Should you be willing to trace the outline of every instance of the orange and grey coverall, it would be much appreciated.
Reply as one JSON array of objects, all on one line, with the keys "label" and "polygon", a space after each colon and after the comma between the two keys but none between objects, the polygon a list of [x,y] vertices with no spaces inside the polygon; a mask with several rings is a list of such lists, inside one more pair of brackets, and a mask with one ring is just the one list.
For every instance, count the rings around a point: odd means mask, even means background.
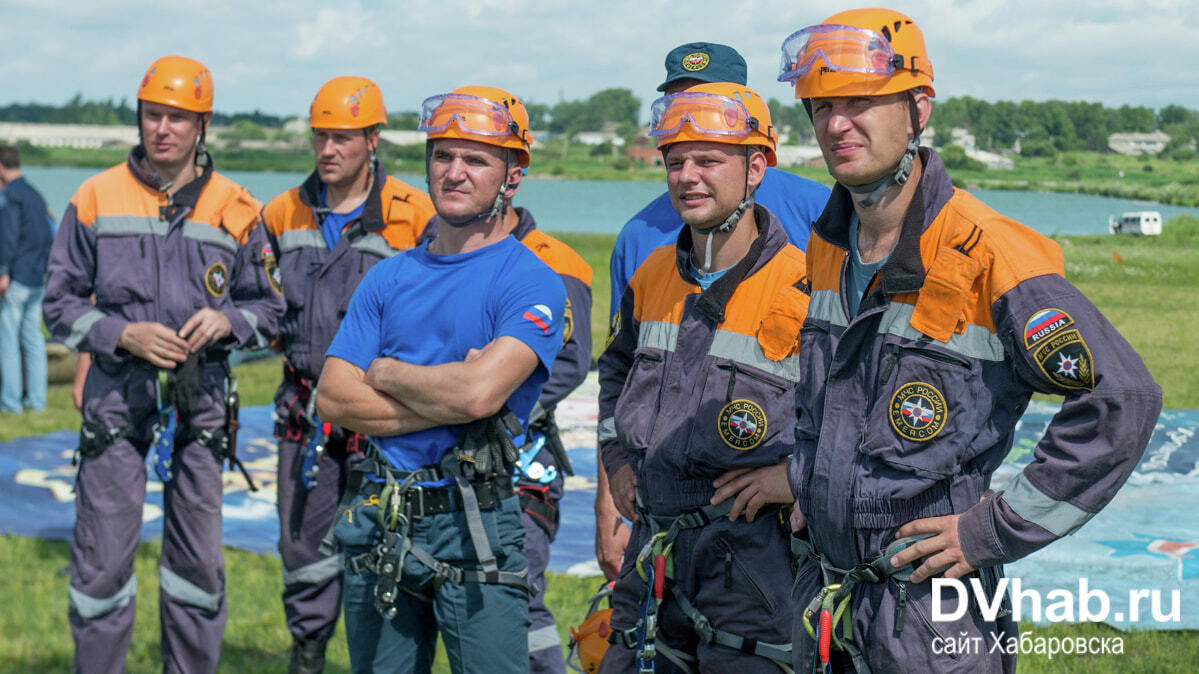
[{"label": "orange and grey coverall", "polygon": [[[612,596],[612,628],[624,634],[636,625],[645,584],[635,567],[636,558],[651,536],[650,520],[664,522],[708,505],[714,493],[713,481],[728,470],[778,465],[792,453],[795,423],[795,392],[800,379],[799,332],[807,307],[804,254],[788,242],[784,230],[769,211],[759,205],[753,210],[759,232],[747,255],[704,292],[690,275],[691,229],[681,230],[677,246],[660,247],[639,267],[623,297],[618,324],[600,361],[599,443],[604,467],[610,476],[626,465],[635,470],[640,508]],[[788,530],[776,508],[761,511],[753,522],[717,517],[704,526],[682,530],[673,544],[673,579],[661,607],[658,643],[696,658],[704,671],[779,671],[771,660],[698,639],[693,620],[678,603],[681,595],[715,628],[745,640],[742,645],[751,649],[754,641],[784,645],[791,639],[790,585],[793,577]],[[634,668],[634,643],[619,638],[606,653],[601,672],[626,672]],[[658,666],[669,666],[659,653]]]},{"label": "orange and grey coverall", "polygon": [[[815,228],[806,254],[813,295],[802,338],[797,444],[790,474],[816,558],[801,558],[792,605],[797,613],[794,644],[796,670],[811,668],[815,645],[799,617],[823,585],[821,566],[847,570],[880,557],[900,526],[917,519],[958,514],[957,531],[967,563],[996,582],[995,569],[1075,531],[1109,502],[1140,460],[1161,409],[1161,393],[1140,359],[1104,316],[1063,276],[1063,258],[1056,243],[995,212],[965,191],[954,188],[937,154],[922,147],[923,173],[894,250],[862,298],[859,313],[850,319],[845,294],[852,195],[839,185]],[[892,577],[856,585],[852,592],[852,633],[865,663],[876,672],[905,671],[970,672],[1013,671],[1016,657],[991,650],[993,633],[1004,639],[1015,634],[1010,617],[987,622],[973,609],[956,621],[933,622],[931,582],[912,584]],[[990,493],[991,477],[1012,447],[1014,429],[1034,392],[1063,395],[1066,399],[1035,449],[1035,458],[1005,491]],[[934,653],[933,639],[980,637],[978,653]],[[956,594],[947,591],[942,609],[949,615],[957,607]]]},{"label": "orange and grey coverall", "polygon": [[271,271],[276,262],[259,218],[260,204],[245,190],[209,167],[169,198],[155,177],[141,168],[142,146],[137,146],[127,162],[85,180],[68,205],[52,249],[44,310],[49,331],[73,348],[94,354],[83,391],[83,432],[97,441],[84,448],[76,484],[76,520],[72,544],[69,604],[70,623],[76,646],[75,669],[93,672],[122,672],[133,627],[137,586],[133,563],[141,525],[147,473],[144,463],[156,414],[157,368],[116,346],[124,328],[131,322],[155,321],[178,331],[200,308],[220,310],[233,326],[231,335],[205,349],[201,393],[190,414],[181,414],[172,456],[174,476],[165,486],[163,543],[160,564],[162,649],[165,671],[211,672],[216,670],[226,616],[224,564],[221,549],[222,467],[214,452],[196,438],[203,432],[216,433],[225,430],[229,348],[264,348],[274,336],[284,300]]}]

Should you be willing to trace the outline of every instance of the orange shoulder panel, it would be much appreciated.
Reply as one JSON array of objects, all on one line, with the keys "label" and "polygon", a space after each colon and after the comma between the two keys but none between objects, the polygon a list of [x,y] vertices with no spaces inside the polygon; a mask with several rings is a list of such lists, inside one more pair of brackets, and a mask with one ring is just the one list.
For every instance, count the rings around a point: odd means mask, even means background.
[{"label": "orange shoulder panel", "polygon": [[544,263],[560,275],[571,276],[581,281],[590,288],[593,277],[593,270],[575,250],[560,240],[540,230],[534,229],[525,236],[522,243],[538,256]]},{"label": "orange shoulder panel", "polygon": [[955,189],[955,195],[945,206],[961,223],[956,234],[957,238],[967,237],[975,225],[981,232],[974,247],[966,244],[972,258],[984,265],[987,281],[979,301],[985,304],[989,320],[991,304],[1021,282],[1034,277],[1046,275],[1065,276],[1064,259],[1057,243],[1024,225],[995,211],[964,190]]},{"label": "orange shoulder panel", "polygon": [[[726,306],[725,320],[719,327],[724,330],[752,336],[757,334],[764,317],[770,312],[782,290],[793,285],[806,274],[804,254],[791,244],[787,244],[759,270],[741,282]],[[802,311],[806,317],[807,296],[803,294]]]},{"label": "orange shoulder panel", "polygon": [[700,287],[684,281],[678,272],[675,260],[676,256],[676,245],[668,244],[653,251],[638,268],[630,281],[629,287],[634,291],[634,317],[638,322],[659,321],[677,324],[681,322],[685,296],[700,292]]},{"label": "orange shoulder panel", "polygon": [[259,221],[262,206],[245,188],[220,174],[214,172],[197,203],[193,220],[200,222],[204,222],[216,227],[222,226],[240,244],[244,244]]},{"label": "orange shoulder panel", "polygon": [[115,216],[128,215],[157,217],[159,194],[134,178],[125,164],[120,164],[93,176],[83,183],[72,200],[76,205],[77,216],[80,222],[90,227],[99,216]]},{"label": "orange shoulder panel", "polygon": [[312,217],[311,209],[302,203],[299,196],[299,188],[295,187],[275,197],[263,208],[263,217],[266,227],[273,235],[278,236],[285,231],[315,228],[316,224]]},{"label": "orange shoulder panel", "polygon": [[822,290],[828,290],[840,292],[841,274],[845,259],[846,251],[832,244],[813,231],[809,241],[805,260],[807,272],[811,282],[813,291]]},{"label": "orange shoulder panel", "polygon": [[413,247],[431,217],[436,213],[430,199],[425,193],[406,184],[393,176],[388,176],[380,195],[383,202],[383,215],[385,226],[381,234],[391,247],[397,250],[405,250]]}]

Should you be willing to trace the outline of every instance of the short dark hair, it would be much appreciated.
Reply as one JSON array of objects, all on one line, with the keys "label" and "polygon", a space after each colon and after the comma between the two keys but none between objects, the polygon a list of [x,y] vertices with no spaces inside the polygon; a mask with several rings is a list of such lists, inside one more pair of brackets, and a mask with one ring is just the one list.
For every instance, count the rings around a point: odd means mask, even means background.
[{"label": "short dark hair", "polygon": [[14,146],[4,145],[0,145],[0,165],[7,169],[14,169],[20,167],[20,154],[18,149]]}]

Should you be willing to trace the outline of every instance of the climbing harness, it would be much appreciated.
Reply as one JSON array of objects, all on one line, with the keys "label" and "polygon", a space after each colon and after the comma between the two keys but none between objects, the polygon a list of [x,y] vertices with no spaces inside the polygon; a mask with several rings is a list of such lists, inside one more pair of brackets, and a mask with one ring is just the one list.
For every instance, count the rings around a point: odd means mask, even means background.
[{"label": "climbing harness", "polygon": [[650,538],[637,555],[635,569],[643,581],[637,624],[630,629],[612,632],[611,640],[635,651],[639,674],[654,673],[654,659],[659,653],[686,673],[698,670],[698,662],[694,657],[657,642],[658,617],[662,603],[669,593],[691,622],[702,643],[719,645],[769,659],[775,663],[785,672],[791,672],[791,644],[774,644],[747,638],[713,627],[710,621],[683,593],[675,589],[672,553],[675,541],[682,531],[705,526],[720,517],[727,516],[734,502],[730,498],[718,505],[695,508],[675,517],[654,516],[639,507],[640,518],[650,526]]},{"label": "climbing harness", "polygon": [[[320,547],[323,554],[332,553],[334,528],[362,487],[368,473],[383,479],[382,484],[373,483],[379,490],[377,505],[380,539],[373,549],[346,559],[346,568],[351,574],[369,570],[376,574],[375,607],[384,618],[391,619],[397,614],[394,603],[401,589],[427,602],[439,586],[447,580],[457,586],[467,582],[513,586],[528,593],[527,568],[517,572],[501,571],[484,527],[481,512],[498,508],[503,500],[515,494],[511,476],[516,464],[517,452],[508,433],[513,424],[519,429],[519,422],[505,408],[497,415],[468,424],[454,449],[448,453],[440,466],[429,466],[416,471],[397,471],[373,445],[352,472],[336,518]],[[412,524],[423,517],[454,511],[463,511],[479,569],[466,569],[441,561],[412,541]],[[435,578],[431,589],[425,595],[402,587],[403,564],[409,555],[434,572]],[[420,483],[437,482],[450,477],[455,484],[442,487],[425,487]]]}]

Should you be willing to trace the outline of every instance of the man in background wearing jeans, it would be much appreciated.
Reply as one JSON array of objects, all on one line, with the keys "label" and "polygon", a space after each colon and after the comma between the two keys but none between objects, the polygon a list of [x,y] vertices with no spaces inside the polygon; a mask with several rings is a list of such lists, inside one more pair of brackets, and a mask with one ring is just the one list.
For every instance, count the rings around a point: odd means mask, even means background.
[{"label": "man in background wearing jeans", "polygon": [[46,407],[47,359],[43,334],[41,305],[44,292],[46,268],[53,234],[45,202],[39,193],[21,176],[19,151],[13,146],[0,146],[0,275],[0,412],[20,413],[24,407],[39,412]]}]

